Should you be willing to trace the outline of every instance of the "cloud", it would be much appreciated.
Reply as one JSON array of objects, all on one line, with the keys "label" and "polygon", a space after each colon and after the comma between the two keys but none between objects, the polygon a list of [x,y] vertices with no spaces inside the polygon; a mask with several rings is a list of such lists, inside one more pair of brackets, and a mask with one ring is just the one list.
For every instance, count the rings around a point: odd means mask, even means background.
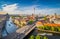
[{"label": "cloud", "polygon": [[[48,14],[59,13],[60,12],[60,8],[45,8],[41,9],[36,6],[41,6],[39,5],[34,5],[25,7],[21,7],[17,5],[19,4],[13,4],[9,5],[5,4],[4,6],[3,4],[2,11],[6,12],[10,14],[30,14],[34,13],[35,14],[40,14],[38,13],[44,14]],[[35,13],[34,12],[34,7],[35,9]]]},{"label": "cloud", "polygon": [[[32,5],[34,6],[24,7],[23,9],[24,13],[30,14],[34,13],[34,14],[51,14],[58,13],[59,15],[60,11],[60,8],[44,8],[42,9],[37,7],[41,5]],[[34,12],[34,7],[35,9],[35,13]]]},{"label": "cloud", "polygon": [[18,9],[18,8],[17,4],[5,5],[7,4],[3,5],[2,9],[3,11],[8,13],[11,14],[17,14],[22,12]]},{"label": "cloud", "polygon": [[51,14],[58,13],[59,14],[60,12],[60,8],[47,8],[43,9],[38,9],[37,8],[36,13],[47,14]]}]

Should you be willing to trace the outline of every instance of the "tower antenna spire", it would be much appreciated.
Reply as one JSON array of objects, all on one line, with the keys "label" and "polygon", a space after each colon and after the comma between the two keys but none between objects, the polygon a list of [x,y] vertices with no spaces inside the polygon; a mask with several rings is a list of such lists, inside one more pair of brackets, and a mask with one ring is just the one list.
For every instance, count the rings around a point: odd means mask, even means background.
[{"label": "tower antenna spire", "polygon": [[35,12],[35,6],[34,8],[34,14]]}]

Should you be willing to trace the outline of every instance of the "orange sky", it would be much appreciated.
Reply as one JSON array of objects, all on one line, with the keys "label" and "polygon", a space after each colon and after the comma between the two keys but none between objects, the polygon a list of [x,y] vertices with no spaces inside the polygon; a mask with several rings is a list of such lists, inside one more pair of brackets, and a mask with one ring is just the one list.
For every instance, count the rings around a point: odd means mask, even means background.
[{"label": "orange sky", "polygon": [[6,14],[6,12],[0,11],[0,14]]}]

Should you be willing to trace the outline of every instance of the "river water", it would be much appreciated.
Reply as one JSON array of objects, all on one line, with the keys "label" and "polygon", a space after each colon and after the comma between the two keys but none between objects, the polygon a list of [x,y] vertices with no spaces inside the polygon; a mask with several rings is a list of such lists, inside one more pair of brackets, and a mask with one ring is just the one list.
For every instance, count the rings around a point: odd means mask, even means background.
[{"label": "river water", "polygon": [[[24,39],[30,39],[28,38],[32,35],[36,36],[38,33],[41,33],[39,32],[35,29],[27,35]],[[60,35],[55,34],[53,35],[40,35],[43,36],[47,36],[48,38],[49,39],[60,39]]]},{"label": "river water", "polygon": [[[16,25],[14,25],[11,18],[7,21],[6,20],[6,24],[4,29],[2,33],[3,38],[4,37],[11,33],[15,32],[17,29]],[[29,33],[24,39],[30,39],[28,38],[32,35],[36,36],[38,34],[37,29],[35,29]],[[53,36],[45,35],[50,39],[60,39],[60,36],[56,35],[51,35]]]},{"label": "river water", "polygon": [[4,37],[11,33],[15,32],[17,29],[16,25],[13,24],[15,23],[13,23],[11,18],[10,17],[8,21],[6,21],[6,23],[5,27],[2,32],[2,37]]}]

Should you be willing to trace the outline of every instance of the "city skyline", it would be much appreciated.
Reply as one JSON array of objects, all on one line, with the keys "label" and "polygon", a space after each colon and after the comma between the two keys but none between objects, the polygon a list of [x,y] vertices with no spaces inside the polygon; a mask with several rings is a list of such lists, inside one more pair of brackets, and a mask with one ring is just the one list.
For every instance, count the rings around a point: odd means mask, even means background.
[{"label": "city skyline", "polygon": [[[11,14],[30,14],[34,13],[35,14],[40,14],[38,13],[45,14],[54,14],[55,13],[60,14],[60,0],[0,0],[0,11],[1,11]],[[34,12],[34,7],[35,9],[35,13]]]}]

